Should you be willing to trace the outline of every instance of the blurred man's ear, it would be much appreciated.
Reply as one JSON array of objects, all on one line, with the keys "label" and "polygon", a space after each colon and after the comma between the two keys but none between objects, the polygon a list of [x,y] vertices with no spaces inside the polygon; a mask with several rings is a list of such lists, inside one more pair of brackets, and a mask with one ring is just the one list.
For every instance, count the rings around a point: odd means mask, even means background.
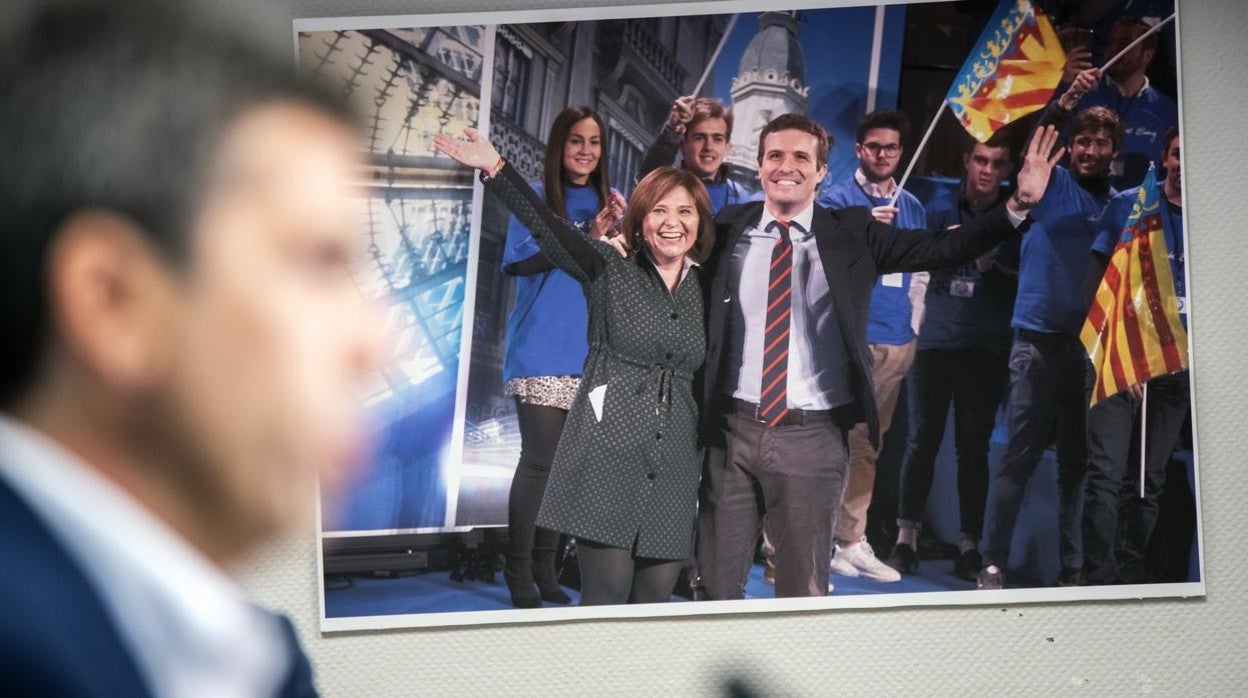
[{"label": "blurred man's ear", "polygon": [[101,387],[128,394],[144,391],[156,381],[171,357],[171,322],[175,316],[174,281],[167,263],[132,221],[107,211],[89,210],[71,215],[59,232],[48,257],[48,302],[54,336],[50,346],[61,348],[70,368]]}]

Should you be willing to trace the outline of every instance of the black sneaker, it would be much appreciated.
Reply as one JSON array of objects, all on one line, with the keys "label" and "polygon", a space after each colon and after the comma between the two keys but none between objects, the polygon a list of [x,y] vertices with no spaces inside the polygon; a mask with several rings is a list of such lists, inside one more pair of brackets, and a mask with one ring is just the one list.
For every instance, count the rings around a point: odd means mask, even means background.
[{"label": "black sneaker", "polygon": [[983,563],[982,556],[977,549],[972,549],[961,552],[956,559],[953,569],[954,576],[965,581],[976,582],[979,571],[984,567]]},{"label": "black sneaker", "polygon": [[918,556],[913,547],[903,543],[896,543],[890,555],[883,562],[899,572],[905,574],[916,574],[918,571]]},{"label": "black sneaker", "polygon": [[987,566],[978,573],[976,580],[976,588],[984,590],[1000,590],[1004,588],[1004,576],[1003,571],[998,567],[994,573]]}]

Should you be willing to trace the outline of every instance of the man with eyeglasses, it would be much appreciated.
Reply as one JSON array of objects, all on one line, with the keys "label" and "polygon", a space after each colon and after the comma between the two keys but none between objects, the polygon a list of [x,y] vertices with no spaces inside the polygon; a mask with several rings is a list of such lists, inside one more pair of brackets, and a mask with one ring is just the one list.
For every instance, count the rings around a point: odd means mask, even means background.
[{"label": "man with eyeglasses", "polygon": [[[860,165],[851,177],[824,189],[817,201],[820,205],[834,210],[865,205],[877,220],[905,229],[926,228],[925,210],[917,198],[904,190],[900,192],[895,205],[888,205],[897,187],[894,177],[903,153],[902,142],[909,130],[908,118],[900,111],[888,110],[869,113],[857,129],[855,151]],[[880,441],[888,431],[898,399],[901,382],[913,362],[928,278],[927,272],[886,274],[878,278],[872,291],[868,318],[867,339],[872,359],[872,376],[878,412]],[[833,573],[885,582],[898,582],[901,574],[878,559],[866,539],[866,522],[874,485],[878,446],[870,439],[865,424],[858,424],[848,435],[850,458],[843,504],[833,524],[834,546],[830,568]]]},{"label": "man with eyeglasses", "polygon": [[674,102],[661,135],[644,155],[638,178],[643,177],[655,168],[673,163],[678,151],[681,156],[681,167],[698,175],[706,187],[710,199],[712,212],[716,213],[725,206],[760,199],[739,183],[729,178],[724,159],[730,148],[729,135],[732,129],[733,113],[719,99],[684,96]]}]

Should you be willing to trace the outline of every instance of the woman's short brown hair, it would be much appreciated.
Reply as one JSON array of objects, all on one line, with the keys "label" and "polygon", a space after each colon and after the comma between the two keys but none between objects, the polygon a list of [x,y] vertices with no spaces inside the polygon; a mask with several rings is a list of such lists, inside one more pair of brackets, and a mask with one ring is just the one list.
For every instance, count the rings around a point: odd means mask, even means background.
[{"label": "woman's short brown hair", "polygon": [[622,231],[630,248],[636,253],[644,248],[643,220],[650,210],[664,197],[675,188],[682,187],[692,195],[699,218],[697,236],[688,256],[700,263],[705,261],[714,246],[715,232],[714,221],[706,188],[698,176],[686,170],[664,165],[654,170],[640,180],[633,192],[622,221]]}]

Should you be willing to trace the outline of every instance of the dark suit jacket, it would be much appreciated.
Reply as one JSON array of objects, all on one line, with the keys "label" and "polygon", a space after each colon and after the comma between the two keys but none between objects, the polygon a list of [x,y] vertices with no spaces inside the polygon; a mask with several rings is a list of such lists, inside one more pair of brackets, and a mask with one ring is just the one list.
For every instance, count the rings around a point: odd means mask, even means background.
[{"label": "dark suit jacket", "polygon": [[[151,692],[89,579],[30,507],[4,481],[0,480],[0,603],[0,693],[7,695],[36,695],[85,697],[150,696]],[[282,618],[283,631],[291,656],[291,669],[279,695],[292,697],[316,695],[310,665],[298,644],[288,620]]]},{"label": "dark suit jacket", "polygon": [[[872,442],[879,442],[878,414],[872,385],[871,360],[866,339],[867,319],[872,288],[880,274],[935,269],[962,264],[984,253],[1015,232],[1002,205],[958,229],[937,231],[905,230],[875,221],[866,207],[829,210],[815,204],[812,229],[829,288],[833,308],[850,362],[850,385],[854,398],[847,416],[850,423],[867,422]],[[722,438],[717,427],[720,397],[731,389],[721,385],[728,338],[728,315],[734,300],[729,284],[731,253],[745,230],[758,224],[762,214],[763,202],[724,207],[716,218],[716,248],[707,266],[713,275],[708,302],[708,349],[703,381],[703,436],[706,443],[720,445]]]}]

